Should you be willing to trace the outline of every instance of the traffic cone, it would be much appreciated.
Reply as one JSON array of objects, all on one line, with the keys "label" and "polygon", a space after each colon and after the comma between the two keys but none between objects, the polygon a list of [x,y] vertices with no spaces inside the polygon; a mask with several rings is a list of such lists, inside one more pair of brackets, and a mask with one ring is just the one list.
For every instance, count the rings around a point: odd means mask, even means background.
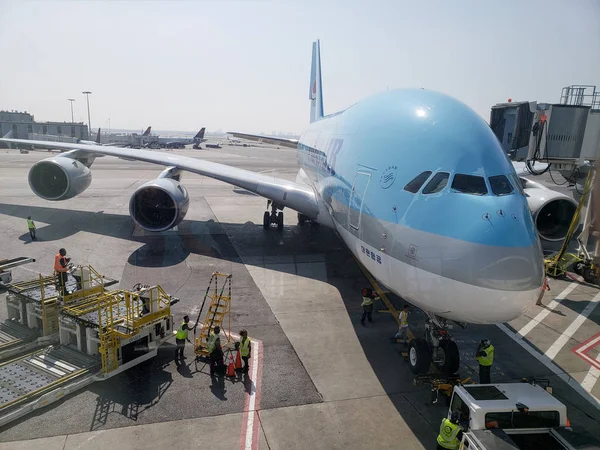
[{"label": "traffic cone", "polygon": [[236,371],[241,369],[242,368],[241,355],[239,350],[237,350],[236,354],[235,363],[235,367]]},{"label": "traffic cone", "polygon": [[229,377],[233,377],[235,376],[235,372],[234,361],[232,356],[230,352],[228,367],[227,366],[227,370],[226,375]]}]

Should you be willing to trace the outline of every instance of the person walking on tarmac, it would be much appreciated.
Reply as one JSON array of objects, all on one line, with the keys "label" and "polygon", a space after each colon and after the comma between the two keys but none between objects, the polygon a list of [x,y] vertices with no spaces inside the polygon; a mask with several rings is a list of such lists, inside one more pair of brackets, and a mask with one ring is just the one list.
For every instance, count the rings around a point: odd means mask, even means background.
[{"label": "person walking on tarmac", "polygon": [[66,251],[64,248],[60,248],[58,253],[55,257],[54,267],[54,271],[57,276],[59,291],[63,296],[67,294],[66,286],[68,277],[68,265],[71,259],[71,258],[66,257]]},{"label": "person walking on tarmac", "polygon": [[240,337],[239,348],[241,357],[244,362],[243,373],[249,373],[249,361],[251,350],[251,342],[248,336],[247,330],[244,329],[240,331]]},{"label": "person walking on tarmac", "polygon": [[476,354],[476,357],[479,363],[479,372],[480,384],[490,384],[491,382],[490,376],[491,368],[493,362],[495,350],[493,346],[488,339],[485,339],[480,341]]},{"label": "person walking on tarmac", "polygon": [[539,306],[543,306],[542,301],[542,297],[543,299],[546,290],[549,291],[550,291],[549,285],[548,282],[548,277],[546,276],[544,276],[544,280],[542,290],[536,302],[536,305]]},{"label": "person walking on tarmac", "polygon": [[372,316],[373,306],[373,301],[381,299],[377,295],[368,288],[364,288],[362,291],[362,301],[361,305],[363,309],[363,312],[361,320],[361,324],[365,327],[365,319],[368,319],[369,322],[373,322]]},{"label": "person walking on tarmac", "polygon": [[184,353],[185,345],[186,340],[191,343],[188,337],[188,332],[194,328],[189,325],[189,315],[185,315],[182,323],[177,331],[175,338],[176,342],[175,359],[176,360],[180,359],[181,360],[185,359]]},{"label": "person walking on tarmac", "polygon": [[215,368],[219,374],[222,370],[223,365],[223,352],[221,346],[219,334],[220,334],[220,327],[216,326],[213,331],[210,332],[207,343],[207,349],[209,353],[210,363],[210,376],[213,377],[215,376]]},{"label": "person walking on tarmac", "polygon": [[36,240],[36,228],[31,216],[28,216],[27,221],[28,228],[30,236],[32,240]]},{"label": "person walking on tarmac", "polygon": [[394,339],[398,339],[403,338],[404,345],[407,345],[408,341],[408,323],[409,305],[405,304],[403,310],[399,314],[400,323],[399,327],[399,331],[394,337]]},{"label": "person walking on tarmac", "polygon": [[440,426],[440,430],[437,439],[437,450],[458,450],[462,437],[462,428],[459,424],[459,415],[457,411],[452,411],[450,419],[444,417]]}]

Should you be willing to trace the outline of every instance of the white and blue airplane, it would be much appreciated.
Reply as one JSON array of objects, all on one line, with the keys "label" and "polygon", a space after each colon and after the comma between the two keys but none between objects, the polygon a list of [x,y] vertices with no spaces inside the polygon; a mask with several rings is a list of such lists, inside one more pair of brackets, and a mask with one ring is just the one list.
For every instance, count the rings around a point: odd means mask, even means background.
[{"label": "white and blue airplane", "polygon": [[[82,193],[92,183],[90,168],[96,156],[115,156],[167,166],[156,179],[138,188],[131,197],[129,211],[134,223],[149,231],[160,232],[176,226],[184,218],[189,206],[189,194],[180,182],[182,170],[218,179],[268,198],[262,226],[283,228],[283,208],[297,210],[300,223],[309,220],[337,230],[344,243],[376,279],[396,294],[427,312],[429,319],[423,337],[410,342],[409,361],[415,374],[428,369],[431,361],[450,374],[459,367],[458,348],[448,332],[452,322],[486,324],[507,322],[523,314],[541,293],[544,270],[540,239],[562,239],[570,222],[574,200],[535,183],[524,186],[489,125],[468,106],[446,95],[423,89],[388,90],[361,101],[340,112],[324,116],[319,41],[313,43],[310,91],[310,127],[299,140],[279,139],[278,143],[296,148],[300,168],[295,182],[212,162],[153,151],[91,145],[4,139],[0,140],[21,145],[47,145],[65,152],[37,163],[29,171],[28,182],[35,195],[47,200],[66,200]],[[261,139],[266,137],[230,132],[239,137]]]}]

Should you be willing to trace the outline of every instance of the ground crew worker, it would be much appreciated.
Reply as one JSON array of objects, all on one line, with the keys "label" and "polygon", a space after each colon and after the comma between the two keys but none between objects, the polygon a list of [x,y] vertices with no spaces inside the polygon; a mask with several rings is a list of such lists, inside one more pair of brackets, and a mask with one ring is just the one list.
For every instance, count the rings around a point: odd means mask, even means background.
[{"label": "ground crew worker", "polygon": [[213,331],[210,331],[209,336],[207,342],[207,349],[209,353],[210,363],[210,375],[212,378],[215,374],[215,368],[220,373],[223,366],[223,354],[222,350],[219,336],[220,332],[220,327],[216,326]]},{"label": "ground crew worker", "polygon": [[400,323],[399,328],[399,332],[393,338],[398,339],[403,338],[403,342],[406,346],[408,338],[407,334],[408,332],[408,323],[409,305],[405,304],[403,310],[399,314]]},{"label": "ground crew worker", "polygon": [[31,237],[32,241],[36,239],[36,228],[31,216],[28,216],[27,218],[27,222],[29,233]]},{"label": "ground crew worker", "polygon": [[544,276],[544,280],[542,290],[536,302],[536,305],[541,306],[543,306],[542,301],[542,299],[544,295],[546,290],[549,291],[550,291],[549,285],[548,282],[548,277],[546,276]]},{"label": "ground crew worker", "polygon": [[490,374],[491,368],[493,362],[495,350],[493,346],[488,339],[483,339],[485,340],[481,340],[476,353],[476,357],[479,363],[479,372],[480,384],[491,384]]},{"label": "ground crew worker", "polygon": [[458,450],[462,436],[462,427],[458,424],[459,416],[457,411],[452,411],[450,419],[446,418],[442,419],[439,434],[437,438],[437,449],[440,450]]},{"label": "ground crew worker", "polygon": [[365,288],[362,291],[362,301],[361,305],[363,309],[363,312],[361,320],[361,324],[365,327],[365,319],[368,319],[369,322],[372,322],[373,301],[381,299],[374,293],[369,289]]},{"label": "ground crew worker", "polygon": [[248,374],[249,370],[249,361],[251,350],[251,342],[245,329],[240,331],[240,343],[239,348],[241,357],[244,362],[243,372]]},{"label": "ground crew worker", "polygon": [[188,332],[194,328],[189,326],[189,315],[185,315],[182,323],[177,331],[175,338],[176,342],[175,359],[177,360],[178,358],[182,360],[185,359],[184,353],[185,345],[186,340],[191,343],[188,337]]},{"label": "ground crew worker", "polygon": [[59,253],[55,256],[54,269],[56,274],[60,293],[63,295],[67,294],[66,286],[68,277],[68,264],[72,258],[66,258],[66,251],[64,248],[60,248]]}]

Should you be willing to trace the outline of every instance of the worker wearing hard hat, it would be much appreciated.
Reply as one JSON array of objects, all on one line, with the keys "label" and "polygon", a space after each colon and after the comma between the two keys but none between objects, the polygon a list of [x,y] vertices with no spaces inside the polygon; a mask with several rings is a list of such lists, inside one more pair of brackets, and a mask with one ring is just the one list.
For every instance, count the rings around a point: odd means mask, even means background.
[{"label": "worker wearing hard hat", "polygon": [[67,294],[66,286],[68,278],[68,265],[71,259],[71,258],[66,257],[66,251],[64,248],[60,248],[59,253],[55,255],[54,270],[57,277],[58,287],[59,291],[63,296]]},{"label": "worker wearing hard hat", "polygon": [[185,315],[182,323],[177,331],[175,338],[176,342],[175,359],[176,360],[180,359],[181,360],[185,359],[184,353],[185,345],[186,340],[191,343],[188,337],[188,332],[194,328],[189,325],[189,315]]},{"label": "worker wearing hard hat", "polygon": [[495,349],[488,339],[485,339],[480,341],[476,354],[476,357],[479,363],[479,372],[480,384],[490,384],[491,382],[490,376],[491,368],[494,358]]},{"label": "worker wearing hard hat", "polygon": [[368,319],[369,322],[372,322],[373,300],[380,300],[379,296],[370,289],[364,288],[362,291],[362,301],[361,306],[363,309],[363,313],[361,319],[361,324],[365,327],[365,319]]},{"label": "worker wearing hard hat", "polygon": [[452,411],[450,419],[444,417],[440,426],[440,430],[437,439],[437,450],[458,450],[462,436],[462,428],[459,424],[459,415],[457,411]]}]

